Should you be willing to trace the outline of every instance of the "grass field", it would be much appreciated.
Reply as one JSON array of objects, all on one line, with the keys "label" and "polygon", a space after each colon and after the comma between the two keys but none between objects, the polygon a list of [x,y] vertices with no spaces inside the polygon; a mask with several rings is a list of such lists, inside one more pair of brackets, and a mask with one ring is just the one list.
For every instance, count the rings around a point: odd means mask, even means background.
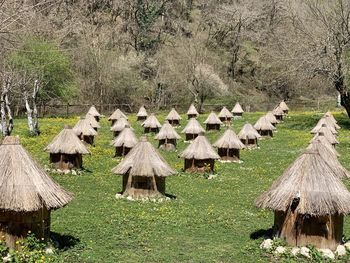
[{"label": "grass field", "polygon": [[[65,262],[265,262],[274,260],[259,249],[262,237],[256,239],[256,232],[269,229],[273,222],[273,212],[255,209],[254,200],[273,183],[307,145],[312,136],[309,132],[321,116],[321,113],[301,112],[292,112],[287,120],[278,126],[278,131],[273,139],[260,141],[260,149],[242,152],[241,157],[243,163],[222,164],[216,163],[218,177],[209,181],[200,175],[182,173],[183,161],[177,156],[187,145],[180,141],[178,145],[178,152],[167,153],[162,151],[164,158],[179,172],[178,176],[167,178],[167,193],[177,196],[175,200],[160,203],[148,202],[135,202],[115,199],[115,194],[121,190],[121,177],[111,174],[111,169],[120,161],[112,157],[115,150],[108,145],[112,139],[109,123],[103,118],[102,127],[96,140],[96,146],[91,148],[92,155],[84,158],[85,171],[81,176],[63,175],[52,175],[62,186],[74,193],[75,198],[68,206],[52,213],[52,230],[55,238],[66,244],[59,254],[60,261]],[[25,119],[16,120],[14,133],[21,136],[23,144],[42,165],[48,164],[48,155],[42,150],[62,128],[66,124],[74,125],[78,121],[78,117],[66,119],[58,118],[42,119],[40,123],[42,134],[38,138],[28,137]],[[342,112],[334,115],[341,126],[338,150],[341,155],[340,162],[350,170],[350,124],[349,120]],[[246,121],[253,123],[264,113],[246,114],[243,120],[234,121],[234,128],[237,133]],[[143,130],[133,114],[128,117],[137,135],[141,135]],[[350,218],[345,219],[344,234],[350,237]],[[208,133],[207,136],[212,143],[222,134],[223,130],[219,133]],[[158,114],[158,118],[162,123],[166,114]],[[202,116],[198,119],[203,122],[206,116]],[[152,135],[148,137],[156,145]],[[184,121],[179,131],[184,127]]]}]

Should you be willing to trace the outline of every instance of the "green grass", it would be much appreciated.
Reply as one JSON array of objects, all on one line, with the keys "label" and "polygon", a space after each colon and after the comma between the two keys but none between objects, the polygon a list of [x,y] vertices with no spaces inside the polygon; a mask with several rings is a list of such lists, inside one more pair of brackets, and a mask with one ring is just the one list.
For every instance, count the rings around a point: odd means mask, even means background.
[{"label": "green grass", "polygon": [[[84,166],[88,170],[79,176],[65,175],[52,175],[62,186],[74,193],[75,198],[69,205],[52,213],[52,230],[60,239],[75,240],[74,244],[60,251],[59,258],[61,262],[264,262],[275,260],[259,249],[262,238],[252,239],[251,234],[259,230],[266,230],[273,225],[273,212],[255,209],[254,200],[273,183],[307,145],[312,136],[309,132],[321,116],[321,113],[297,112],[291,114],[287,120],[278,126],[278,131],[273,139],[260,141],[260,149],[241,152],[242,164],[216,164],[218,176],[212,180],[205,179],[200,175],[182,173],[183,161],[177,156],[187,145],[180,141],[178,147],[178,152],[161,152],[167,161],[179,172],[178,176],[167,178],[167,193],[177,196],[175,200],[160,203],[146,202],[135,202],[115,199],[115,194],[121,190],[121,178],[111,173],[111,168],[117,165],[120,160],[113,158],[114,149],[109,146],[112,136],[106,119],[102,119],[102,127],[96,140],[96,147],[91,147],[92,155],[84,158]],[[25,119],[16,120],[14,134],[21,135],[23,144],[42,165],[48,164],[48,155],[42,150],[62,128],[66,124],[73,125],[78,119],[47,118],[40,120],[42,133],[40,137],[34,138],[28,136]],[[338,150],[341,154],[340,160],[346,168],[350,169],[349,157],[350,137],[348,118],[342,112],[335,115],[343,129],[339,133],[340,144]],[[242,120],[234,121],[234,127],[237,133],[246,121],[254,122],[264,113],[249,113]],[[130,121],[137,135],[142,135],[142,130],[134,115],[130,115]],[[212,143],[222,134],[223,130],[219,133],[208,133],[207,136]],[[350,220],[345,219],[344,234],[350,237]],[[164,121],[165,114],[157,114],[160,121]],[[199,119],[201,123],[206,118],[202,115]],[[151,135],[150,140],[157,145]]]}]

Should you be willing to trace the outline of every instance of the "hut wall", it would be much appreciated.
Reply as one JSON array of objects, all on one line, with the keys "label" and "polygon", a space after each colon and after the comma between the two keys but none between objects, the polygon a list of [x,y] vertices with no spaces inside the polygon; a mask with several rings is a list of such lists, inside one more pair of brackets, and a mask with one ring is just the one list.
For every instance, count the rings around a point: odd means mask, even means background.
[{"label": "hut wall", "polygon": [[49,236],[50,230],[50,212],[45,207],[35,212],[0,212],[0,236],[4,236],[7,246],[14,249],[18,249],[19,245],[15,242],[21,240],[27,236],[30,230],[37,238],[47,240]]},{"label": "hut wall", "polygon": [[283,110],[283,112],[287,115],[289,112],[289,110]]},{"label": "hut wall", "polygon": [[209,130],[207,131],[212,130],[220,130],[220,124],[208,124],[207,122],[206,126],[206,130]]},{"label": "hut wall", "polygon": [[100,117],[98,116],[94,116],[95,119],[98,123],[100,121]]},{"label": "hut wall", "polygon": [[113,131],[114,138],[115,137],[116,137],[122,132],[120,131]]},{"label": "hut wall", "polygon": [[82,135],[81,137],[81,141],[82,140],[86,143],[92,145],[93,145],[94,141],[94,136],[90,136]]},{"label": "hut wall", "polygon": [[275,236],[285,239],[290,245],[297,246],[313,245],[318,248],[328,248],[334,251],[341,241],[343,230],[343,215],[313,216],[294,213],[290,210],[286,212],[275,211],[274,232]]},{"label": "hut wall", "polygon": [[159,132],[159,128],[157,127],[153,128],[147,127],[144,128],[144,133],[158,133]]},{"label": "hut wall", "polygon": [[165,150],[169,151],[176,150],[176,146],[177,144],[176,139],[169,139],[165,140],[166,139],[162,140],[159,140],[159,145],[158,147]]},{"label": "hut wall", "polygon": [[244,113],[233,113],[234,118],[242,118],[243,114]]},{"label": "hut wall", "polygon": [[218,148],[218,155],[220,156],[221,160],[230,161],[239,161],[240,159],[240,153],[239,149],[232,149],[222,148]]},{"label": "hut wall", "polygon": [[137,119],[137,121],[143,121],[147,119],[147,116],[138,116]]},{"label": "hut wall", "polygon": [[188,114],[188,119],[195,118],[197,118],[197,115],[195,114]]},{"label": "hut wall", "polygon": [[186,133],[185,138],[186,136],[186,141],[194,140],[198,135],[199,134],[192,134]]},{"label": "hut wall", "polygon": [[116,120],[111,120],[111,127],[118,121]]},{"label": "hut wall", "polygon": [[223,122],[227,123],[231,122],[231,117],[219,117],[219,119]]},{"label": "hut wall", "polygon": [[159,196],[161,195],[157,188],[157,185],[155,176],[150,177],[140,176],[132,176],[124,175],[123,180],[123,185],[126,181],[124,192],[123,190],[123,195],[126,196],[130,196],[134,198],[138,198],[151,197]]},{"label": "hut wall", "polygon": [[131,149],[131,148],[126,147],[122,146],[120,147],[116,147],[115,157],[116,156],[122,156],[122,157],[127,155]]},{"label": "hut wall", "polygon": [[214,170],[215,160],[213,159],[195,160],[197,159],[185,159],[184,166],[184,170],[188,172],[200,172],[204,173],[205,172],[214,172]]},{"label": "hut wall", "polygon": [[258,131],[261,136],[268,137],[273,137],[273,131],[271,130],[260,130]]},{"label": "hut wall", "polygon": [[80,154],[70,154],[50,154],[50,161],[57,169],[64,170],[70,170],[75,168],[77,169],[81,169],[82,167],[82,155]]},{"label": "hut wall", "polygon": [[283,115],[275,115],[276,119],[282,121],[283,119]]},{"label": "hut wall", "polygon": [[169,124],[171,124],[173,126],[178,126],[180,124],[179,120],[168,120]]}]

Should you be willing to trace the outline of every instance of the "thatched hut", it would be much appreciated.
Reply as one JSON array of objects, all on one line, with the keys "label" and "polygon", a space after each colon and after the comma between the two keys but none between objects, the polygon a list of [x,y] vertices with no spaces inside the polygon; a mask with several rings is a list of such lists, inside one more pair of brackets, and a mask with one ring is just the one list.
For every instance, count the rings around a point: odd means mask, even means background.
[{"label": "thatched hut", "polygon": [[320,133],[319,133],[311,139],[309,143],[313,143],[314,141],[318,141],[322,143],[328,150],[330,152],[335,156],[337,157],[341,156],[339,154],[333,145],[325,137],[323,132],[322,132]]},{"label": "thatched hut", "polygon": [[0,208],[0,236],[2,236],[8,247],[15,249],[21,249],[16,242],[21,240],[27,236],[29,230],[40,239],[48,240],[50,232],[50,217],[51,211],[62,207],[71,201],[72,195],[66,191],[58,184],[53,179],[49,177],[45,171],[30,155],[21,145],[18,137],[5,137],[0,147],[0,179],[1,183]]},{"label": "thatched hut", "polygon": [[215,168],[215,160],[221,158],[215,151],[206,138],[202,132],[181,154],[180,157],[184,158],[184,170],[190,172],[214,172]]},{"label": "thatched hut", "polygon": [[274,114],[270,111],[265,115],[267,119],[272,125],[276,127],[276,126],[279,122],[276,118]]},{"label": "thatched hut", "polygon": [[200,124],[195,118],[191,118],[188,122],[184,129],[183,129],[181,133],[184,133],[186,138],[184,139],[187,141],[194,140],[200,133],[204,133],[205,131]]},{"label": "thatched hut", "polygon": [[328,111],[329,112],[326,112],[323,116],[324,118],[328,118],[333,125],[334,125],[335,129],[338,129],[342,128],[337,124],[337,121],[334,117],[332,113]]},{"label": "thatched hut", "polygon": [[191,104],[186,114],[187,114],[188,118],[189,119],[193,118],[197,118],[199,114],[194,105],[192,104]]},{"label": "thatched hut", "polygon": [[222,122],[214,112],[211,112],[208,116],[206,120],[205,119],[204,124],[206,124],[206,129],[207,131],[214,130],[220,130],[220,129]]},{"label": "thatched hut", "polygon": [[307,150],[285,171],[281,177],[277,179],[270,189],[264,193],[257,199],[256,204],[259,208],[267,208],[275,211],[274,226],[274,236],[285,239],[291,246],[300,246],[313,245],[319,248],[328,248],[334,250],[341,243],[343,228],[343,216],[350,213],[350,194],[339,178],[340,176],[335,171],[322,157],[317,146]]},{"label": "thatched hut", "polygon": [[125,126],[125,127],[117,137],[112,141],[111,145],[115,147],[116,149],[115,156],[121,156],[123,157],[128,154],[133,147],[138,143],[138,140],[131,127],[129,126]]},{"label": "thatched hut", "polygon": [[323,125],[318,131],[315,135],[314,138],[316,138],[320,135],[323,135],[329,142],[333,147],[336,147],[337,143],[338,145],[339,143],[336,138],[334,134],[330,131],[329,127],[324,124]]},{"label": "thatched hut", "polygon": [[111,121],[111,126],[115,125],[114,124],[118,119],[124,117],[122,118],[128,119],[128,117],[119,109],[117,109],[117,111],[116,109],[108,119],[108,121]]},{"label": "thatched hut", "polygon": [[241,141],[245,146],[247,148],[254,148],[258,147],[258,139],[262,137],[261,136],[250,123],[247,122],[243,127],[239,133],[238,136]]},{"label": "thatched hut", "polygon": [[225,132],[225,133],[212,145],[218,149],[218,156],[219,154],[221,160],[226,161],[231,161],[235,162],[240,161],[240,150],[245,148],[245,146],[240,140],[234,131],[230,128],[228,128]]},{"label": "thatched hut", "polygon": [[223,107],[218,116],[221,121],[224,122],[229,123],[233,117],[233,114],[225,107]]},{"label": "thatched hut", "polygon": [[90,124],[92,128],[96,131],[101,128],[100,124],[96,121],[96,118],[88,113],[87,115],[86,113],[85,119],[87,119],[87,120]]},{"label": "thatched hut", "polygon": [[311,133],[314,134],[318,132],[321,128],[321,127],[325,126],[335,135],[339,133],[337,131],[334,124],[330,118],[322,117],[318,122],[315,127],[311,130]]},{"label": "thatched hut", "polygon": [[289,108],[284,100],[279,103],[279,107],[281,108],[285,115],[287,115],[289,112]]},{"label": "thatched hut", "polygon": [[97,134],[97,133],[92,127],[87,119],[83,118],[81,118],[78,122],[73,128],[74,133],[83,141],[87,143],[92,145],[94,142],[94,136],[98,135]]},{"label": "thatched hut", "polygon": [[136,116],[137,116],[137,120],[139,121],[143,121],[147,119],[148,115],[146,110],[144,106],[140,107],[140,108]]},{"label": "thatched hut", "polygon": [[110,129],[113,133],[114,137],[117,137],[126,126],[130,126],[130,125],[127,119],[126,119],[122,117],[118,119]]},{"label": "thatched hut", "polygon": [[151,133],[149,132],[158,133],[159,131],[159,130],[162,126],[154,114],[152,113],[142,124],[142,125],[144,128],[144,133]]},{"label": "thatched hut", "polygon": [[277,129],[270,123],[266,117],[267,116],[263,116],[262,118],[261,116],[255,124],[254,127],[261,136],[268,137],[273,137],[273,131]]},{"label": "thatched hut", "polygon": [[56,168],[64,171],[74,169],[81,169],[83,165],[82,155],[90,153],[83,142],[79,140],[79,139],[72,129],[66,126],[58,135],[56,135],[52,141],[44,150],[50,154],[50,161]]},{"label": "thatched hut", "polygon": [[179,139],[181,138],[176,131],[172,125],[167,121],[166,121],[159,132],[155,137],[155,139],[159,141],[159,146],[157,147],[164,149],[168,151],[175,150],[176,148],[177,143],[177,139]]},{"label": "thatched hut", "polygon": [[182,118],[175,109],[176,108],[172,108],[168,115],[167,115],[166,119],[172,126],[176,126],[180,125],[180,121]]},{"label": "thatched hut", "polygon": [[234,107],[231,112],[232,112],[232,113],[235,119],[236,118],[241,118],[243,115],[244,111],[239,103],[240,102],[236,102],[235,106]]},{"label": "thatched hut", "polygon": [[176,171],[170,167],[164,159],[152,145],[150,142],[148,142],[146,137],[141,137],[139,142],[128,154],[121,162],[118,166],[112,169],[113,173],[123,176],[122,187],[122,196],[130,196],[133,198],[139,198],[156,197],[165,195],[165,178],[168,176],[175,175]]},{"label": "thatched hut", "polygon": [[92,105],[88,111],[87,114],[92,115],[95,119],[98,123],[102,115],[98,112],[94,105]]},{"label": "thatched hut", "polygon": [[284,112],[280,106],[277,106],[272,112],[275,117],[278,121],[283,121],[284,116],[285,116]]}]

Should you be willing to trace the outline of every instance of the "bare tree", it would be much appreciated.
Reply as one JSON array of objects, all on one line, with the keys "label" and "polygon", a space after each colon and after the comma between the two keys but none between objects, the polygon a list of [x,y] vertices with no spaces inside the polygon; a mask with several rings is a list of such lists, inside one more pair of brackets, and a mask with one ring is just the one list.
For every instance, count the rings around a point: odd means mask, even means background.
[{"label": "bare tree", "polygon": [[9,96],[10,89],[11,91],[12,80],[10,76],[7,76],[3,82],[2,90],[0,96],[0,110],[1,122],[0,129],[3,136],[10,136],[13,129],[13,118],[11,109],[10,105]]}]

